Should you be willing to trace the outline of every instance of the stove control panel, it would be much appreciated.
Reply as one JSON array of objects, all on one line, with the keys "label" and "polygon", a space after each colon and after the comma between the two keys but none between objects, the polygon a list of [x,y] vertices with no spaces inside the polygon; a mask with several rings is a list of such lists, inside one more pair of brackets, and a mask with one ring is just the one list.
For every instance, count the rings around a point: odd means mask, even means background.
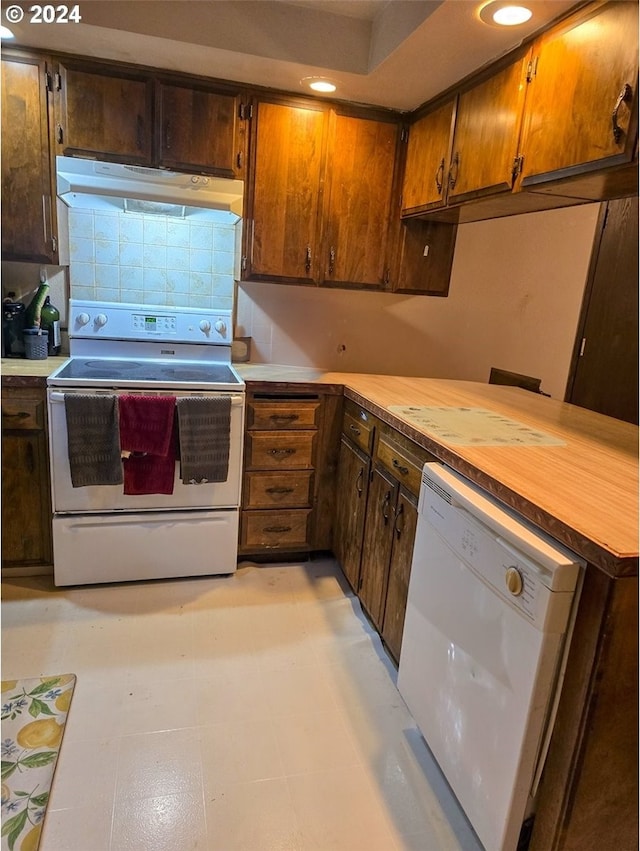
[{"label": "stove control panel", "polygon": [[71,338],[82,339],[138,340],[169,341],[183,343],[204,343],[230,346],[232,342],[231,310],[212,310],[196,308],[149,306],[120,303],[110,303],[71,299],[69,307],[69,334]]}]

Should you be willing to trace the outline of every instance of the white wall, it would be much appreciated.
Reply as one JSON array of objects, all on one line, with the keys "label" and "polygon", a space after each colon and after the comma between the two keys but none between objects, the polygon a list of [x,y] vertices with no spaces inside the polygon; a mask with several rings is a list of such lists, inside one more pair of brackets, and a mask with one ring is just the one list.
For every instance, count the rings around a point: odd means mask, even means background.
[{"label": "white wall", "polygon": [[331,370],[428,376],[487,381],[491,365],[542,378],[542,389],[559,399],[563,398],[600,205],[591,204],[459,226],[449,296],[443,298],[366,293],[358,291],[330,290],[263,283],[241,283],[238,288],[237,335],[253,337],[251,361],[315,366]]}]

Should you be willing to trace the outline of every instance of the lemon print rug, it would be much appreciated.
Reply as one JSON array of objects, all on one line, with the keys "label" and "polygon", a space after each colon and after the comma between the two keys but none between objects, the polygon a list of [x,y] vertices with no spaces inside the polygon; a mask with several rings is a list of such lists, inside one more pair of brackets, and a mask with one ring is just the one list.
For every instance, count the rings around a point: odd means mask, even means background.
[{"label": "lemon print rug", "polygon": [[51,786],[76,679],[73,673],[55,676],[2,682],[1,711],[2,818],[1,851],[36,851],[49,798]]}]

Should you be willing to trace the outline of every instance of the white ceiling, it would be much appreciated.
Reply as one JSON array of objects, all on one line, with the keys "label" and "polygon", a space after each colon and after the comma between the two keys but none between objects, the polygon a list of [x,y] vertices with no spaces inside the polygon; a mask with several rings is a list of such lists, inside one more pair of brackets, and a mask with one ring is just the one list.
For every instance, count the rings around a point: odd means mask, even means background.
[{"label": "white ceiling", "polygon": [[487,0],[270,0],[80,0],[81,23],[53,24],[29,24],[29,3],[22,4],[26,14],[22,23],[12,27],[18,44],[169,69],[301,93],[303,76],[327,76],[339,83],[335,98],[405,110],[413,109],[515,46],[576,4],[576,0],[529,0],[535,14],[527,24],[509,28],[490,27],[479,20],[478,11]]}]

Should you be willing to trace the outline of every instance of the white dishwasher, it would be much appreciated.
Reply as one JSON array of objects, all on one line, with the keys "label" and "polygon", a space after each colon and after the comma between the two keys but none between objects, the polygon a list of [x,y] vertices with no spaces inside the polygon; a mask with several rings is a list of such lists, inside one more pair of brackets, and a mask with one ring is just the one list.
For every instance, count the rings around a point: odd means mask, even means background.
[{"label": "white dishwasher", "polygon": [[424,468],[397,686],[429,747],[486,851],[514,851],[527,845],[536,792],[552,726],[584,565],[580,558],[526,525],[465,479],[439,463],[427,463]]}]

